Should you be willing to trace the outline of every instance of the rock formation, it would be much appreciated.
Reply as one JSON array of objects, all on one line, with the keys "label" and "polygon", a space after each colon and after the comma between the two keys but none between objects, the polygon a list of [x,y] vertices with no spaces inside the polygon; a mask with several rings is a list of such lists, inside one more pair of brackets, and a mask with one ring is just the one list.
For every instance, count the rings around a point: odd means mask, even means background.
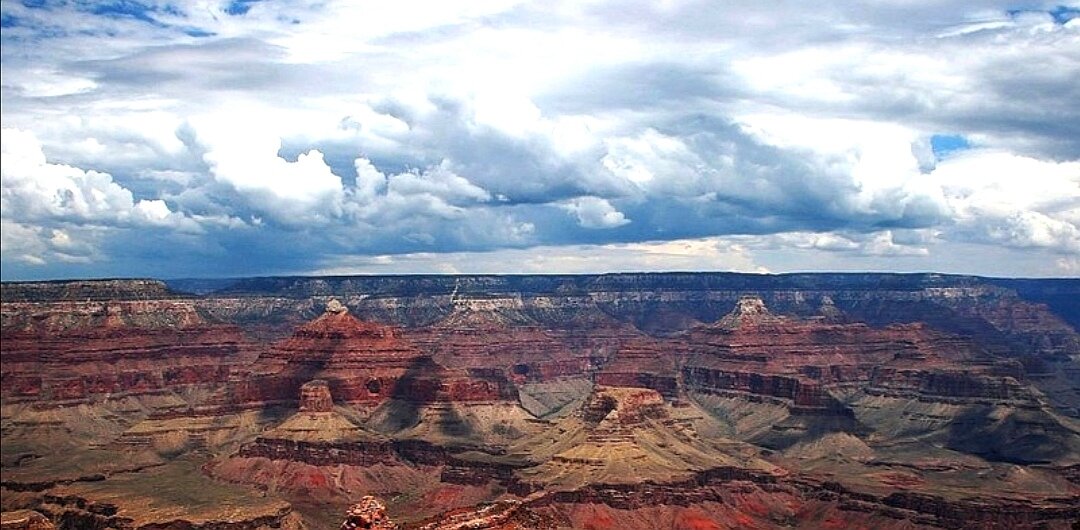
[{"label": "rock formation", "polygon": [[300,412],[320,413],[331,412],[333,409],[333,402],[328,383],[324,380],[319,379],[308,382],[301,386],[300,402],[299,407]]},{"label": "rock formation", "polygon": [[686,406],[675,407],[665,401],[661,394],[652,389],[620,387],[598,387],[576,413],[558,421],[552,429],[523,440],[511,448],[511,452],[529,456],[537,465],[523,468],[517,472],[520,487],[526,490],[571,490],[597,484],[607,485],[645,482],[664,483],[689,479],[698,473],[721,468],[738,468],[765,475],[772,471],[772,466],[754,456],[747,446],[733,450],[738,444],[728,440],[706,439],[699,430],[715,432],[716,427],[703,412]]},{"label": "rock formation", "polygon": [[204,322],[189,300],[146,300],[142,301],[111,301],[4,304],[4,364],[2,394],[6,402],[35,402],[42,405],[83,403],[129,395],[142,395],[176,391],[195,385],[215,385],[227,379],[233,366],[252,362],[251,343],[238,327]]},{"label": "rock formation", "polygon": [[382,502],[371,496],[365,496],[347,510],[344,521],[341,526],[341,530],[373,529],[378,530],[396,530],[399,526],[393,522],[387,514],[386,509]]},{"label": "rock formation", "polygon": [[16,510],[18,511],[4,512],[0,513],[0,530],[56,530],[57,527],[48,519],[43,515],[35,511],[29,510]]},{"label": "rock formation", "polygon": [[341,510],[366,494],[388,500],[356,512],[379,513],[406,528],[713,528],[717,527],[1066,528],[1080,517],[1080,427],[1080,335],[1076,334],[1078,280],[1000,280],[938,275],[842,275],[624,274],[592,276],[518,276],[279,278],[197,282],[201,296],[183,295],[151,279],[2,284],[0,370],[3,510],[35,509],[17,524],[56,522],[63,527],[277,529],[339,525]]}]

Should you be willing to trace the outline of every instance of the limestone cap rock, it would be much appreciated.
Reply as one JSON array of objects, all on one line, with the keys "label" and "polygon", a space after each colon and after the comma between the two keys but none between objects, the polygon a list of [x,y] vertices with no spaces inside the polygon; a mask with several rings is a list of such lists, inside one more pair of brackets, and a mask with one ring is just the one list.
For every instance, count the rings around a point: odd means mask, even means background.
[{"label": "limestone cap rock", "polygon": [[764,301],[760,296],[754,295],[745,295],[740,297],[732,311],[721,318],[718,322],[722,327],[733,328],[737,328],[746,325],[751,325],[775,322],[780,319],[774,316],[765,305]]},{"label": "limestone cap rock", "polygon": [[325,311],[326,313],[339,314],[347,313],[349,309],[336,298],[331,300],[326,304]]}]

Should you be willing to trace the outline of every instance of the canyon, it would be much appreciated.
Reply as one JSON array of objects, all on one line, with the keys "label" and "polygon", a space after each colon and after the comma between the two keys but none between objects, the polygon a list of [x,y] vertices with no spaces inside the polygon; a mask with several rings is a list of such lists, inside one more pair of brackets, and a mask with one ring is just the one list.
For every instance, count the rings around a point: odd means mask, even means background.
[{"label": "canyon", "polygon": [[86,280],[10,283],[0,285],[0,415],[3,528],[79,529],[566,528],[612,529],[835,528],[1076,528],[1080,507],[1080,279],[1014,280],[931,274],[808,274],[659,273],[590,275],[277,277],[221,280]]}]

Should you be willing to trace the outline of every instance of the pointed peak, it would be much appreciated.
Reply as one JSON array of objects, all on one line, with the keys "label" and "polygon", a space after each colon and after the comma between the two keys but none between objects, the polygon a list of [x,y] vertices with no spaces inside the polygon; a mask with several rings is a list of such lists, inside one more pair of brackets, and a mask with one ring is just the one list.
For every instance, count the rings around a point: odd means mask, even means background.
[{"label": "pointed peak", "polygon": [[355,338],[364,337],[374,337],[392,339],[397,337],[396,331],[390,326],[368,321],[361,320],[349,312],[348,308],[334,298],[327,303],[325,311],[316,318],[298,327],[293,336],[304,336],[347,337]]},{"label": "pointed peak", "polygon": [[330,314],[341,314],[348,313],[349,309],[336,298],[330,300],[326,305],[325,309],[325,313]]},{"label": "pointed peak", "polygon": [[817,311],[828,321],[832,322],[834,321],[839,322],[844,318],[844,314],[835,304],[832,298],[825,294],[821,299],[821,303]]},{"label": "pointed peak", "polygon": [[771,315],[763,300],[758,296],[743,296],[737,302],[735,310],[736,314],[744,316]]},{"label": "pointed peak", "polygon": [[768,309],[760,296],[752,295],[744,295],[737,301],[733,310],[719,320],[719,324],[724,327],[735,328],[748,324],[757,324],[777,319]]}]

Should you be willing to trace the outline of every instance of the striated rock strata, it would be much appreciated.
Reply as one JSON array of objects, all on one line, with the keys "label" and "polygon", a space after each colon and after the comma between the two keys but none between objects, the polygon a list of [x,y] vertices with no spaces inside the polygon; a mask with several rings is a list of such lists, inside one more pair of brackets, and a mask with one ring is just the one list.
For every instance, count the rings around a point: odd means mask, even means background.
[{"label": "striated rock strata", "polygon": [[338,526],[342,510],[366,493],[384,498],[386,512],[404,527],[595,528],[831,527],[1066,528],[1078,517],[1080,449],[1080,338],[1075,329],[1078,280],[1014,281],[938,275],[833,275],[621,274],[592,276],[427,276],[251,279],[173,283],[197,289],[201,296],[180,295],[159,282],[139,280],[3,284],[0,384],[4,510],[31,508],[66,527],[164,528],[278,528]]}]

